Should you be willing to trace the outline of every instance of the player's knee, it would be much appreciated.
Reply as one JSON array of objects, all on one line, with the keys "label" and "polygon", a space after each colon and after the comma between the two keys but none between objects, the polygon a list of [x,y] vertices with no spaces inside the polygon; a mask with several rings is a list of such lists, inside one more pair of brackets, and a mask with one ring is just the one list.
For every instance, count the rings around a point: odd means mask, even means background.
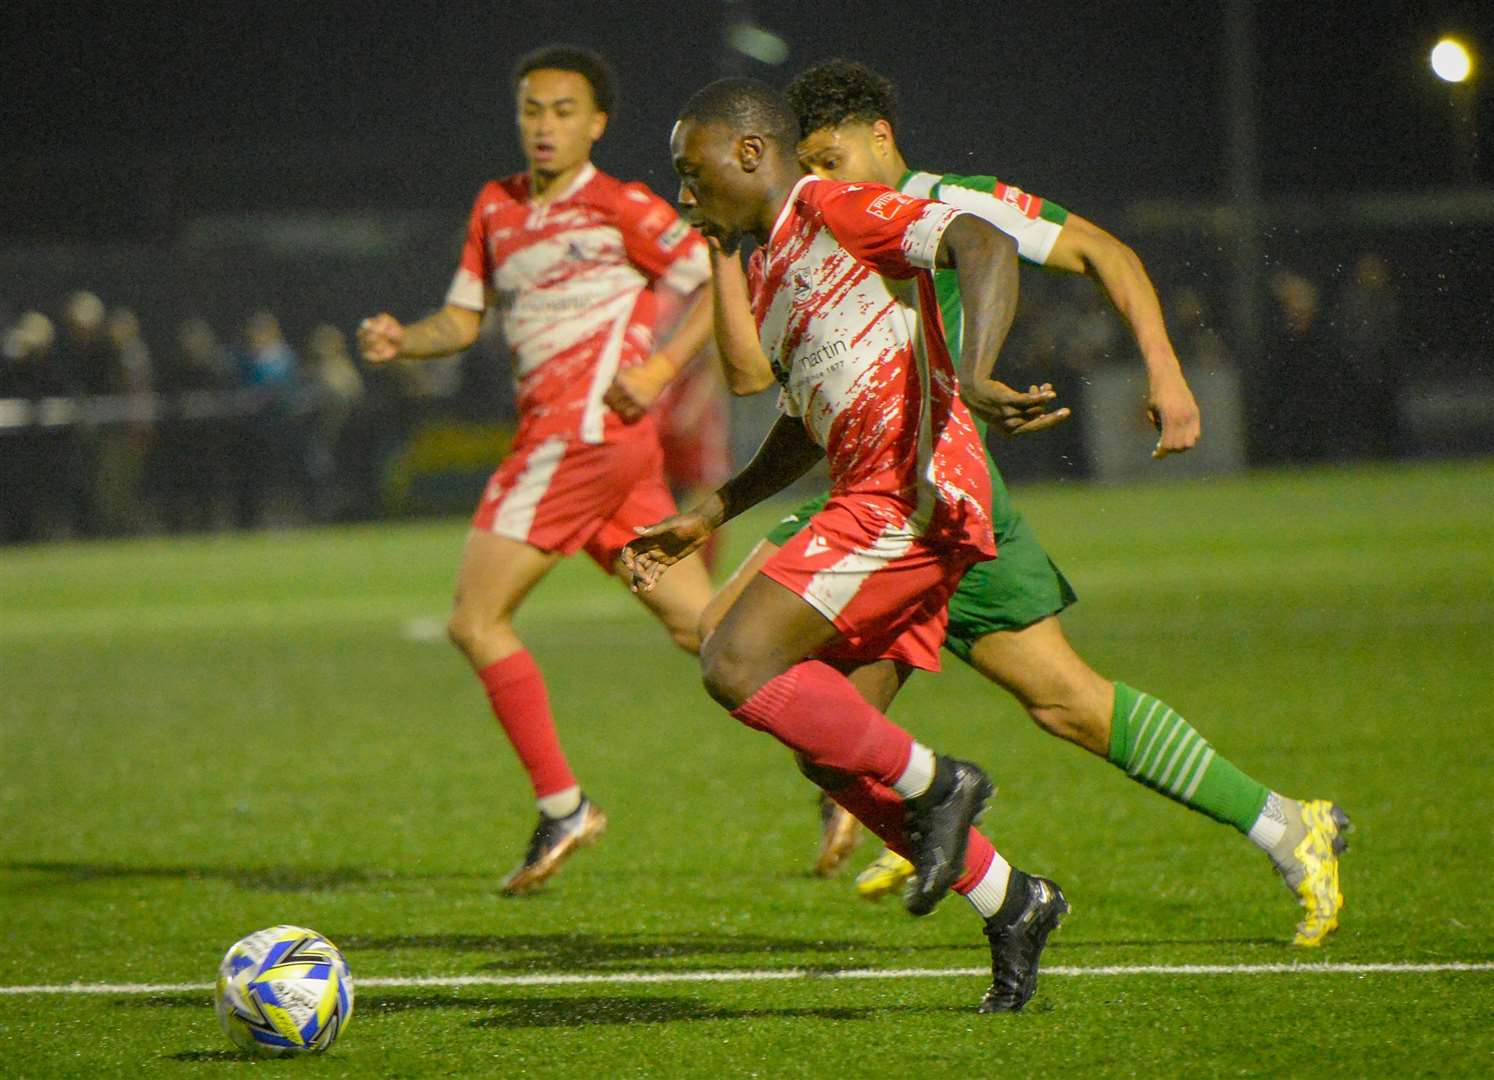
[{"label": "player's knee", "polygon": [[1027,703],[1027,711],[1038,727],[1050,734],[1102,755],[1108,751],[1109,735],[1109,706],[1100,693],[1075,693],[1062,695],[1051,701]]},{"label": "player's knee", "polygon": [[702,677],[705,689],[716,701],[729,709],[735,709],[747,701],[767,679],[762,674],[757,663],[745,652],[734,647],[731,641],[720,641],[719,637],[711,639],[701,653]]},{"label": "player's knee", "polygon": [[500,629],[500,621],[489,618],[484,618],[477,612],[458,604],[452,611],[447,620],[447,637],[459,651],[472,658],[484,652],[484,647]]}]

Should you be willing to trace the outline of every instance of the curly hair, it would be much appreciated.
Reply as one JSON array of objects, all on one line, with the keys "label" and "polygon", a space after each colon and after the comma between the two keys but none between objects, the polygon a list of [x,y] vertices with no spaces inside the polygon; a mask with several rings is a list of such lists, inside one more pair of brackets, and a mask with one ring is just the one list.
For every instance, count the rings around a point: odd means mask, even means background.
[{"label": "curly hair", "polygon": [[897,96],[892,82],[863,64],[841,59],[831,59],[812,66],[795,77],[786,88],[786,96],[797,117],[801,137],[822,129],[837,127],[848,122],[871,123],[881,118],[896,128]]},{"label": "curly hair", "polygon": [[611,66],[598,52],[578,46],[561,44],[541,47],[523,55],[514,66],[511,78],[513,89],[517,91],[519,83],[532,71],[544,69],[564,71],[579,74],[589,82],[597,109],[603,113],[612,114],[616,103],[615,76]]},{"label": "curly hair", "polygon": [[739,132],[750,129],[774,142],[791,154],[798,138],[793,111],[782,95],[761,81],[747,78],[725,78],[709,84],[691,97],[679,114],[679,118],[705,124],[722,123]]}]

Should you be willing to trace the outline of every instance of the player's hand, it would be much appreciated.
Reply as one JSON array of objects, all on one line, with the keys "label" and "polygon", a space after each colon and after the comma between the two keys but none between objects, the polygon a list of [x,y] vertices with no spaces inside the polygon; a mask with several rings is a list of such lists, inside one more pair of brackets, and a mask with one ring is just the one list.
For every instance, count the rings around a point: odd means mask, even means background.
[{"label": "player's hand", "polygon": [[405,327],[389,313],[381,313],[361,321],[356,332],[360,354],[365,361],[376,364],[395,360],[404,341]]},{"label": "player's hand", "polygon": [[1201,422],[1200,411],[1185,378],[1180,373],[1174,377],[1153,381],[1149,389],[1147,404],[1148,416],[1160,434],[1152,455],[1152,459],[1160,459],[1171,454],[1184,452],[1196,445],[1201,435]]},{"label": "player's hand", "polygon": [[673,516],[647,528],[638,530],[640,535],[624,547],[621,558],[630,589],[635,593],[651,591],[666,568],[685,558],[703,546],[714,530],[707,517],[697,513],[684,513]]},{"label": "player's hand", "polygon": [[603,398],[604,403],[615,412],[627,423],[632,424],[641,419],[656,402],[675,374],[673,365],[663,354],[655,353],[642,363],[619,370]]},{"label": "player's hand", "polygon": [[1066,407],[1049,410],[1057,395],[1051,384],[1033,385],[1024,393],[996,380],[988,380],[976,395],[964,394],[966,402],[981,418],[1007,436],[1025,435],[1050,428],[1068,419],[1072,412]]}]

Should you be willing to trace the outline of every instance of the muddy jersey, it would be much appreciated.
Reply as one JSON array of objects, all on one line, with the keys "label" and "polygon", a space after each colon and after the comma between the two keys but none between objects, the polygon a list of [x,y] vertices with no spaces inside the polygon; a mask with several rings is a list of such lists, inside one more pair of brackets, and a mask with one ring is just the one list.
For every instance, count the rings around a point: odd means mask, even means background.
[{"label": "muddy jersey", "polygon": [[955,371],[943,336],[931,272],[943,232],[962,210],[869,183],[843,183],[806,176],[796,185],[774,225],[767,244],[754,253],[749,270],[753,307],[763,347],[782,387],[780,405],[787,414],[801,418],[812,438],[827,450],[833,496],[858,496],[891,529],[952,542],[989,554],[994,551],[989,514],[990,484],[980,437],[959,395]]},{"label": "muddy jersey", "polygon": [[710,278],[705,242],[681,220],[673,208],[640,183],[623,183],[588,164],[566,192],[547,202],[532,202],[527,173],[485,184],[474,202],[460,264],[447,296],[447,303],[479,312],[495,306],[514,367],[519,418],[518,443],[558,437],[596,444],[627,435],[631,429],[601,401],[618,370],[643,360],[653,351],[658,287],[689,294]]}]

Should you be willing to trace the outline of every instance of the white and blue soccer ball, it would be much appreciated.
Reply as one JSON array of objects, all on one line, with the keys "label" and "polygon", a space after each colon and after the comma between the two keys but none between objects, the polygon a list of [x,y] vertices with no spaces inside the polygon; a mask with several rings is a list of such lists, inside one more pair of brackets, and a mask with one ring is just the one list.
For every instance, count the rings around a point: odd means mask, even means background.
[{"label": "white and blue soccer ball", "polygon": [[246,936],[231,947],[220,965],[215,994],[217,1014],[224,1031],[236,1046],[264,1056],[282,1056],[325,1051],[352,1019],[354,989],[349,967],[337,947],[315,931],[292,925],[277,925]]}]

